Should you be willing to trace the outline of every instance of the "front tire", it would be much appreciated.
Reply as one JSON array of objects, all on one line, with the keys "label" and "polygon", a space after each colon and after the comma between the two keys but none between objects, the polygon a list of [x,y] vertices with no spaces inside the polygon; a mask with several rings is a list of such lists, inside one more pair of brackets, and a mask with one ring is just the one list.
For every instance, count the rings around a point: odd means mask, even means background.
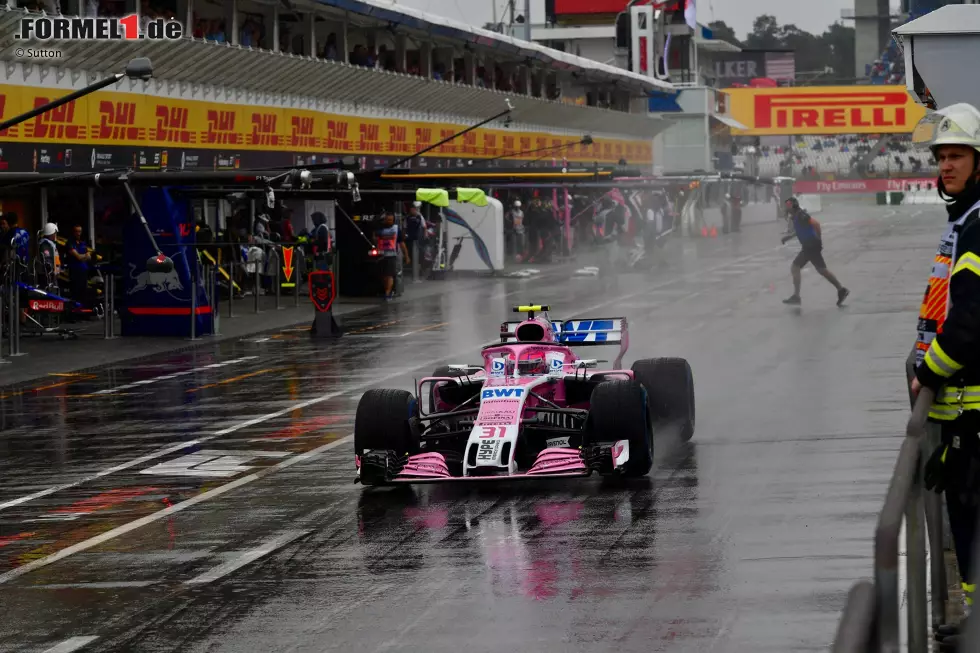
[{"label": "front tire", "polygon": [[392,389],[373,389],[366,391],[358,404],[355,417],[354,436],[355,454],[360,456],[368,450],[395,451],[399,456],[419,453],[420,444],[417,436],[409,426],[409,419],[417,415],[417,403],[414,397],[407,391]]},{"label": "front tire", "polygon": [[647,475],[653,465],[653,441],[647,392],[639,382],[630,380],[615,380],[601,383],[592,391],[587,429],[589,445],[626,439],[629,443],[629,457],[624,470],[626,477],[639,477]]},{"label": "front tire", "polygon": [[656,358],[636,361],[631,368],[635,378],[648,391],[650,408],[655,430],[671,425],[678,427],[682,441],[689,441],[693,436],[695,429],[695,395],[692,369],[688,361],[682,358]]}]

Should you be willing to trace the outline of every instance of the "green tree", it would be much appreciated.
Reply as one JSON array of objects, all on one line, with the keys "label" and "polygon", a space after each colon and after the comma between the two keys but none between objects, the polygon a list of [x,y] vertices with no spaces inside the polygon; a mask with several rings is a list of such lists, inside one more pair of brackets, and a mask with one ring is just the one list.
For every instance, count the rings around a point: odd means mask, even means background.
[{"label": "green tree", "polygon": [[832,79],[842,81],[852,79],[855,57],[855,39],[854,28],[846,26],[840,23],[834,23],[821,37],[821,43],[825,51],[825,64],[833,70],[829,75]]},{"label": "green tree", "polygon": [[756,18],[753,24],[753,30],[748,36],[745,41],[745,47],[751,49],[777,49],[781,47],[780,38],[780,30],[777,19],[771,15],[765,14]]},{"label": "green tree", "polygon": [[820,39],[809,33],[800,29],[793,23],[780,28],[777,35],[779,48],[794,51],[796,71],[806,71],[823,70],[825,66],[824,62],[825,56]]},{"label": "green tree", "polygon": [[[789,50],[794,53],[796,71],[800,76],[798,82],[823,84],[853,82],[853,65],[855,54],[855,40],[854,29],[839,23],[834,24],[821,34],[817,35],[808,32],[793,24],[780,25],[774,16],[765,14],[755,19],[752,30],[743,43],[734,43],[748,49],[764,49]],[[722,38],[723,29],[719,28],[715,33],[717,38]],[[727,27],[722,22],[721,27]]]},{"label": "green tree", "polygon": [[735,31],[723,21],[713,21],[708,23],[708,27],[712,32],[714,39],[724,41],[739,47],[742,47],[742,43],[737,39]]}]

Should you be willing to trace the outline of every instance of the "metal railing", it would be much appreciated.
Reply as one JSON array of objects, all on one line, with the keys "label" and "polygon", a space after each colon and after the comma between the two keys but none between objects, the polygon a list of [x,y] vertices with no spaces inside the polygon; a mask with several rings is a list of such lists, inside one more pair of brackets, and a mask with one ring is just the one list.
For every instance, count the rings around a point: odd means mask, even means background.
[{"label": "metal railing", "polygon": [[[912,413],[875,531],[874,582],[860,581],[850,591],[832,649],[836,653],[896,653],[900,650],[901,612],[899,578],[901,570],[900,539],[903,522],[905,527],[905,561],[907,605],[907,652],[924,653],[930,650],[927,624],[930,617],[933,629],[946,622],[947,586],[945,573],[942,496],[923,488],[923,465],[938,444],[937,430],[927,424],[928,411],[936,395],[924,387],[912,402]],[[930,589],[926,582],[926,550],[927,536],[930,553]],[[905,364],[909,382],[913,375],[914,351]],[[931,615],[927,615],[927,602],[931,593]]]},{"label": "metal railing", "polygon": [[[246,272],[248,262],[236,260],[234,254],[222,263],[208,255],[201,256],[197,265],[190,265],[191,287],[197,289],[203,287],[211,318],[210,330],[201,333],[197,321],[200,301],[199,292],[191,291],[188,299],[190,306],[189,340],[197,340],[202,336],[220,336],[221,292],[218,280],[220,274],[228,285],[227,318],[234,317],[234,298],[237,287],[236,279],[252,281],[255,285],[254,314],[261,313],[260,302],[263,286],[274,298],[275,311],[286,308],[282,305],[283,283],[281,265],[283,261],[280,248],[284,246],[294,247],[296,252],[291,277],[292,307],[300,307],[300,293],[305,267],[301,250],[303,242],[263,244],[264,254],[262,261],[257,263],[253,272]],[[6,340],[6,350],[0,353],[0,364],[10,364],[14,358],[26,355],[21,349],[21,328],[20,319],[24,294],[14,275],[5,275],[4,282],[0,282],[0,304],[7,306],[7,312],[0,321],[0,341]],[[109,263],[101,263],[96,266],[101,272],[104,283],[102,297],[104,339],[110,340],[118,337],[115,320],[117,311],[116,300],[117,279]],[[201,252],[210,249],[237,249],[242,243],[195,243],[183,244],[189,249]]]}]

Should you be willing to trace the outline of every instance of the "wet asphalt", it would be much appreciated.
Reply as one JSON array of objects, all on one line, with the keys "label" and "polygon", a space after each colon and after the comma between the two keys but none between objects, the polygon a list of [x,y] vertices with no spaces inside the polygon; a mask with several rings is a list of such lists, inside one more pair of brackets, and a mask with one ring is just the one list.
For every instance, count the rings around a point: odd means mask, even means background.
[{"label": "wet asphalt", "polygon": [[[900,443],[908,408],[903,365],[915,336],[915,317],[944,215],[935,207],[878,207],[850,201],[831,206],[822,214],[827,264],[853,292],[846,306],[838,309],[834,290],[811,270],[805,271],[801,309],[780,303],[791,291],[788,266],[799,247],[780,245],[776,221],[712,240],[676,240],[662,265],[650,273],[553,281],[489,280],[482,286],[361,312],[344,322],[349,334],[338,342],[312,340],[303,326],[0,390],[0,651],[427,651],[826,651],[851,583],[871,573],[872,533]],[[547,302],[557,318],[627,316],[632,342],[626,361],[658,356],[686,356],[694,368],[698,428],[691,443],[656,442],[656,465],[647,479],[617,484],[595,478],[524,484],[448,485],[366,490],[353,482],[352,417],[362,391],[372,387],[406,388],[441,363],[476,361],[479,346],[492,341],[514,303]],[[597,356],[613,360],[616,351],[600,349]]]}]

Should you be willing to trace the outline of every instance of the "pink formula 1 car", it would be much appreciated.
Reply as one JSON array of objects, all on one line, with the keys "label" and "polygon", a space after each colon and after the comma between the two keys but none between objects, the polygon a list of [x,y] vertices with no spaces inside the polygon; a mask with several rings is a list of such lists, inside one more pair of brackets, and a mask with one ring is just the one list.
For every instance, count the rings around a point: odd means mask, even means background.
[{"label": "pink formula 1 car", "polygon": [[[547,306],[518,306],[514,312],[527,312],[527,320],[502,324],[499,344],[484,347],[483,364],[442,366],[418,383],[416,394],[394,389],[372,389],[362,396],[356,412],[354,435],[357,479],[365,485],[587,476],[591,474],[645,476],[652,466],[654,442],[659,433],[673,431],[686,441],[694,435],[695,405],[692,370],[686,359],[670,358],[639,360],[628,370],[618,369],[629,344],[626,318],[562,321],[550,320]],[[619,345],[613,371],[597,370],[598,361],[578,358],[575,347]]]}]

